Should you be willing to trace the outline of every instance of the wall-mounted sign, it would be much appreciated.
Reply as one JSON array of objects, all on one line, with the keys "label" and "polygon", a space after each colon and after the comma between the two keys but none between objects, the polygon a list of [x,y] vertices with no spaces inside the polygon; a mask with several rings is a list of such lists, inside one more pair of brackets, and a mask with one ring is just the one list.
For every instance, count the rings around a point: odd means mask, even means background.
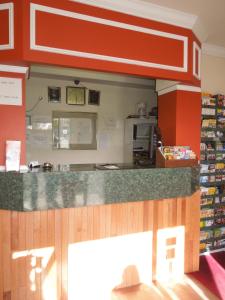
[{"label": "wall-mounted sign", "polygon": [[21,106],[22,104],[22,79],[16,78],[14,78],[0,77],[0,105],[16,105]]}]

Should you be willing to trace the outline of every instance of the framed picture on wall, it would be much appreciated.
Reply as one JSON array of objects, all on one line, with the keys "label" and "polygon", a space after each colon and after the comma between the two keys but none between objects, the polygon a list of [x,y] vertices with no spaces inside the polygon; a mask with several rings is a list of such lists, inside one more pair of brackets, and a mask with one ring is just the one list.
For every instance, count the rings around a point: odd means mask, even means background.
[{"label": "framed picture on wall", "polygon": [[100,91],[94,90],[89,90],[89,94],[88,103],[90,105],[100,105]]},{"label": "framed picture on wall", "polygon": [[61,88],[59,87],[48,87],[48,101],[51,103],[60,103],[61,101]]},{"label": "framed picture on wall", "polygon": [[86,88],[84,87],[67,87],[66,90],[66,103],[70,105],[85,105],[86,92]]}]

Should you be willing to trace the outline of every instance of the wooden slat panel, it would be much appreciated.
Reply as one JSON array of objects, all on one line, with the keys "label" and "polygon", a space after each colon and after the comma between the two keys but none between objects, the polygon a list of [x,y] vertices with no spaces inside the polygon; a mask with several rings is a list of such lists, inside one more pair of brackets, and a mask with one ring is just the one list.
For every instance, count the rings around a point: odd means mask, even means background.
[{"label": "wooden slat panel", "polygon": [[1,270],[3,273],[3,298],[8,296],[10,293],[12,283],[11,280],[11,212],[7,211],[2,214],[2,245],[1,243],[2,251],[2,263]]},{"label": "wooden slat panel", "polygon": [[75,241],[77,242],[86,241],[87,239],[87,207],[83,207],[85,208],[76,208],[74,212],[74,224],[75,236],[74,243]]},{"label": "wooden slat panel", "polygon": [[47,211],[41,211],[40,214],[40,246],[38,247],[44,248],[42,247],[47,247],[49,245],[48,240],[48,215]]},{"label": "wooden slat panel", "polygon": [[[198,269],[199,259],[199,191],[191,197],[175,199],[169,199],[97,206],[54,210],[39,212],[14,212],[0,211],[0,300],[9,297],[13,300],[31,300],[35,299],[42,300],[46,288],[51,286],[50,290],[55,290],[55,294],[50,296],[51,300],[67,299],[68,286],[68,248],[70,244],[79,243],[84,241],[99,240],[108,237],[123,236],[134,233],[148,232],[153,235],[152,242],[152,267],[154,276],[156,270],[157,240],[157,233],[159,229],[168,228],[185,225],[185,271],[190,272]],[[124,280],[125,285],[136,282],[137,278],[130,273]]]},{"label": "wooden slat panel", "polygon": [[128,230],[127,223],[127,217],[128,219],[127,212],[127,204],[125,203],[121,203],[123,204],[112,204],[111,207],[111,231],[110,236],[116,236],[120,235],[127,234]]},{"label": "wooden slat panel", "polygon": [[68,288],[67,284],[68,280],[68,263],[67,265],[68,258],[68,254],[69,234],[68,230],[69,220],[69,210],[67,209],[63,209],[61,210],[62,218],[62,223],[61,227],[62,237],[62,242],[61,246],[62,250],[62,300],[67,300],[67,292]]},{"label": "wooden slat panel", "polygon": [[128,228],[128,233],[144,232],[143,215],[143,210],[144,202],[135,202],[133,203],[129,203],[129,205],[127,207]]},{"label": "wooden slat panel", "polygon": [[153,231],[154,217],[154,201],[144,201],[143,206],[143,227],[144,231]]},{"label": "wooden slat panel", "polygon": [[[3,245],[3,222],[2,218],[3,218],[4,211],[2,211],[0,210],[0,266],[3,266],[3,247],[1,245]],[[4,273],[3,275],[2,267],[0,267],[0,300],[3,300],[3,279]]]},{"label": "wooden slat panel", "polygon": [[196,253],[196,251],[199,251],[199,238],[200,232],[199,225],[200,207],[199,200],[200,196],[198,192],[197,192],[188,200],[190,201],[186,201],[186,220],[185,229],[186,227],[185,252],[187,253],[185,261],[185,270],[186,272],[197,271],[199,267],[199,258],[194,255],[193,256],[193,257],[187,254],[192,253]]},{"label": "wooden slat panel", "polygon": [[55,222],[54,220],[55,226],[54,234],[55,244],[55,250],[54,248],[56,266],[57,274],[57,280],[56,278],[57,284],[57,295],[58,299],[61,299],[62,297],[62,270],[61,272],[62,266],[62,234],[61,230],[62,224],[62,217],[61,215],[62,211],[60,210],[56,210],[55,213]]}]

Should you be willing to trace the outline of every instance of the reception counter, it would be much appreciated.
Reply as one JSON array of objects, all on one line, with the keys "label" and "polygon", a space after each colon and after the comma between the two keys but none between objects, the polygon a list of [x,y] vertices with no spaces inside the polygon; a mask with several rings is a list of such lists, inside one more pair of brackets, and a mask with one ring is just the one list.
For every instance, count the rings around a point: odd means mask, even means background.
[{"label": "reception counter", "polygon": [[[131,165],[120,164],[118,165],[72,165],[57,166],[51,171],[44,171],[41,169],[34,169],[27,173],[18,173],[14,172],[0,173],[0,209],[5,209],[19,211],[26,211],[45,210],[57,208],[64,208],[89,206],[128,202],[148,200],[164,199],[188,196],[192,195],[198,188],[198,168],[174,168],[168,169],[139,167]],[[110,167],[119,168],[114,170],[109,170]]]},{"label": "reception counter", "polygon": [[150,284],[152,279],[173,276],[177,278],[183,274],[199,270],[199,221],[200,199],[198,184],[198,168],[161,169],[143,168],[135,168],[124,165],[115,170],[107,170],[101,166],[87,165],[77,166],[61,166],[50,172],[39,171],[26,173],[0,173],[0,299],[44,299],[57,300],[61,299],[80,300],[88,299],[111,300],[111,295],[115,289],[141,283]]}]

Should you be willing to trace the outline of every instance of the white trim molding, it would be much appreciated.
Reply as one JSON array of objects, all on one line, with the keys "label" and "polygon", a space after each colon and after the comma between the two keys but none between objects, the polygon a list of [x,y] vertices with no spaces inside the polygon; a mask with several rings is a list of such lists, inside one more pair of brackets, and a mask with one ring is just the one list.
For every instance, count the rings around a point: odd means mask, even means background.
[{"label": "white trim molding", "polygon": [[198,17],[195,15],[162,6],[157,5],[152,3],[140,0],[97,0],[99,1],[93,0],[69,0],[73,2],[78,2],[80,3],[111,10],[148,19],[177,26],[185,28],[192,29],[197,20]]},{"label": "white trim molding", "polygon": [[29,68],[27,67],[18,66],[8,65],[4,65],[0,64],[0,72],[18,73],[26,74],[27,75],[29,71]]},{"label": "white trim molding", "polygon": [[[130,24],[109,20],[86,15],[64,10],[36,4],[30,3],[30,49],[35,50],[59,54],[69,55],[71,56],[107,61],[127,64],[162,69],[180,72],[187,72],[188,66],[188,37],[184,36],[161,31],[151,29]],[[181,67],[169,65],[154,63],[138,60],[129,59],[118,57],[90,53],[58,48],[50,47],[45,46],[36,44],[36,11],[58,15],[67,17],[110,26],[129,30],[148,34],[172,39],[180,41],[183,43],[183,64]]]},{"label": "white trim molding", "polygon": [[[27,173],[29,170],[27,166],[28,165],[20,165],[20,169],[19,172],[22,173]],[[5,172],[6,170],[6,166],[4,165],[0,165],[0,172]]]},{"label": "white trim molding", "polygon": [[[201,78],[201,49],[198,44],[194,41],[193,44],[193,76],[197,78],[199,81]],[[197,72],[196,71],[196,64],[198,61]],[[196,58],[196,53],[197,51],[198,59],[196,59]]]},{"label": "white trim molding", "polygon": [[10,3],[6,3],[0,4],[0,10],[8,10],[9,12],[9,25],[8,23],[9,29],[9,42],[8,44],[4,44],[0,45],[0,50],[5,50],[14,49],[14,5],[11,1]]},{"label": "white trim molding", "polygon": [[200,87],[185,85],[181,84],[177,84],[161,90],[159,91],[158,92],[158,96],[159,96],[175,91],[187,91],[201,93],[201,89]]},{"label": "white trim molding", "polygon": [[202,50],[203,54],[209,55],[217,57],[225,58],[225,47],[218,46],[210,44],[204,43],[202,45]]}]

